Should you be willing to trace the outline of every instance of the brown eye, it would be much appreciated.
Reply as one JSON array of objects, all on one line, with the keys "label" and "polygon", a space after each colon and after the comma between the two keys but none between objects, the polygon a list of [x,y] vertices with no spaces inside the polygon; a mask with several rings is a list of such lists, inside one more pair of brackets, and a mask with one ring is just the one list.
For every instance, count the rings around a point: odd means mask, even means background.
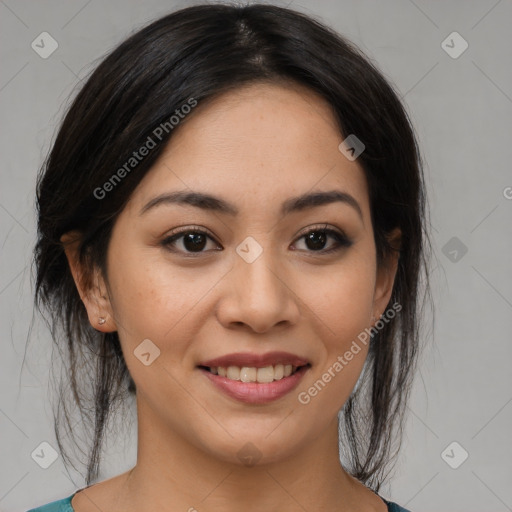
[{"label": "brown eye", "polygon": [[186,249],[188,251],[194,252],[201,251],[205,248],[207,240],[207,236],[201,233],[194,232],[183,235],[183,245]]},{"label": "brown eye", "polygon": [[[312,228],[300,237],[299,240],[304,239],[306,247],[308,252],[330,253],[352,245],[352,241],[342,233],[322,226],[317,228]],[[333,247],[325,248],[325,247],[331,237],[334,241]]]},{"label": "brown eye", "polygon": [[[214,240],[208,233],[204,231],[190,228],[178,232],[167,237],[162,241],[161,245],[172,252],[191,253],[191,254],[195,253],[199,254],[204,252],[209,240]],[[179,248],[176,246],[182,246]]]},{"label": "brown eye", "polygon": [[318,250],[323,250],[325,245],[327,242],[329,237],[325,231],[312,231],[304,236],[306,244],[310,249],[315,251]]},{"label": "brown eye", "polygon": [[[173,233],[162,241],[161,245],[171,252],[180,253],[186,256],[200,255],[215,250],[223,250],[205,230],[187,228]],[[304,240],[307,252],[326,254],[337,251],[352,245],[352,241],[342,233],[332,229],[326,228],[324,224],[323,226],[311,228],[301,236],[298,240]],[[209,240],[215,243],[213,248],[207,249]],[[329,240],[333,240],[329,248]]]}]

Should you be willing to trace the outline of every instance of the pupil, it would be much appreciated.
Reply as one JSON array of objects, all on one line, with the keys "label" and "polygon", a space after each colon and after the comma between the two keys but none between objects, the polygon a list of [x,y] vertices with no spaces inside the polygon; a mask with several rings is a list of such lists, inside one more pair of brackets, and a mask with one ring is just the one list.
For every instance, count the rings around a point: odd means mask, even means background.
[{"label": "pupil", "polygon": [[[310,249],[322,249],[326,242],[326,234],[320,231],[316,232],[312,232],[307,235],[306,239],[306,243]],[[309,245],[308,242],[312,242],[313,247],[312,248],[310,243]]]},{"label": "pupil", "polygon": [[199,233],[190,233],[185,236],[183,242],[187,250],[196,251],[200,251],[204,248],[206,240],[205,236]]}]

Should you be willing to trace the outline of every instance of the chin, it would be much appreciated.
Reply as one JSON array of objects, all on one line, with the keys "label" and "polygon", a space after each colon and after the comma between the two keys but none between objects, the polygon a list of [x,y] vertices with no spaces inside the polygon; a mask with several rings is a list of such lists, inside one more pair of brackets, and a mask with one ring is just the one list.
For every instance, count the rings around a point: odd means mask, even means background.
[{"label": "chin", "polygon": [[252,434],[248,434],[247,430],[239,435],[232,433],[233,437],[216,442],[210,438],[206,450],[210,455],[217,459],[228,463],[247,467],[262,466],[283,461],[296,453],[304,443],[303,430],[301,433],[301,438],[294,442],[293,435],[289,430],[284,430],[280,433],[276,432],[272,433],[272,429],[269,430],[255,431],[253,427]]}]

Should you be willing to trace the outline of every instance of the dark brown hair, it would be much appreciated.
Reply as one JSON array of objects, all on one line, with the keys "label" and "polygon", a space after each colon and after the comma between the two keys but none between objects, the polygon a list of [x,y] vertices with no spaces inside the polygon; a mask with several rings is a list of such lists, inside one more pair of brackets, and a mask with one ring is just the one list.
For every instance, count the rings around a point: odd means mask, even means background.
[{"label": "dark brown hair", "polygon": [[398,269],[390,302],[401,304],[401,312],[373,336],[360,384],[343,407],[339,435],[351,474],[376,491],[386,477],[402,438],[403,419],[419,350],[418,314],[423,303],[421,275],[427,290],[426,253],[428,244],[422,164],[414,131],[397,93],[376,67],[357,47],[318,21],[290,9],[260,4],[241,6],[210,4],[189,7],[160,18],[128,38],[104,58],[85,82],[67,112],[52,147],[40,171],[37,188],[38,238],[35,250],[36,282],[36,303],[42,313],[46,309],[56,345],[64,357],[65,373],[55,420],[59,447],[64,455],[62,428],[74,439],[70,404],[79,408],[83,429],[91,433],[91,446],[86,449],[87,484],[97,478],[103,437],[112,411],[134,388],[121,351],[117,333],[100,333],[91,326],[71,274],[60,239],[64,233],[77,229],[81,234],[79,253],[81,262],[89,269],[98,268],[104,273],[108,245],[114,223],[132,193],[159,156],[173,132],[164,133],[160,143],[101,200],[94,194],[145,142],[154,130],[192,97],[199,103],[222,93],[256,81],[300,83],[324,98],[331,106],[341,128],[340,138],[353,134],[366,145],[358,160],[367,178],[378,262],[393,250],[385,237],[397,226],[403,232]]}]

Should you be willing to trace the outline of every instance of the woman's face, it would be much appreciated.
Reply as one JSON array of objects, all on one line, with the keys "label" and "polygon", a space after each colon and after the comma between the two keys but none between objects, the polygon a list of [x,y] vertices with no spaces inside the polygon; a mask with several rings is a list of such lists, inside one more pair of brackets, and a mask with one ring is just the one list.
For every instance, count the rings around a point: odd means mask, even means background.
[{"label": "woman's face", "polygon": [[[245,452],[256,451],[261,463],[285,457],[307,445],[331,428],[341,407],[352,392],[363,366],[369,346],[357,338],[386,309],[394,277],[394,266],[378,271],[366,180],[359,162],[347,159],[338,148],[342,140],[329,105],[306,89],[266,84],[251,85],[198,106],[177,130],[163,155],[139,185],[116,222],[109,247],[107,267],[110,315],[105,329],[118,330],[126,362],[137,388],[138,402],[150,419],[144,425],[167,430],[184,442],[222,460],[243,463]],[[181,201],[189,194],[201,194],[209,198],[189,202]],[[308,195],[326,193],[329,200],[308,201]],[[286,377],[290,366],[298,372]]]}]

